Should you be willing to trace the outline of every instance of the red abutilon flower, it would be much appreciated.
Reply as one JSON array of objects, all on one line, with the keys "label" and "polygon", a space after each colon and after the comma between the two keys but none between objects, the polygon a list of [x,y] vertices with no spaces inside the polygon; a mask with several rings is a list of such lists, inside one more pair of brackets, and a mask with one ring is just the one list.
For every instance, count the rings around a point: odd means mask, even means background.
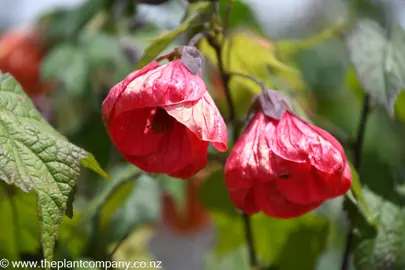
[{"label": "red abutilon flower", "polygon": [[165,173],[173,177],[187,179],[206,166],[207,160],[207,153],[209,142],[219,151],[227,151],[227,130],[223,119],[207,90],[206,86],[199,74],[201,66],[201,59],[197,50],[193,47],[183,47],[182,52],[182,58],[161,65],[156,61],[151,62],[143,68],[128,75],[124,80],[113,87],[104,101],[102,107],[103,120],[107,130],[113,142],[121,153],[128,161],[147,172],[158,173]]},{"label": "red abutilon flower", "polygon": [[302,120],[285,107],[286,102],[278,92],[266,90],[268,91],[260,96],[260,104],[246,129],[236,143],[225,165],[225,183],[234,204],[247,214],[253,214],[261,211],[270,216],[280,218],[291,218],[300,216],[318,207],[326,200],[345,194],[351,186],[351,172],[342,146],[334,137],[327,132]]}]

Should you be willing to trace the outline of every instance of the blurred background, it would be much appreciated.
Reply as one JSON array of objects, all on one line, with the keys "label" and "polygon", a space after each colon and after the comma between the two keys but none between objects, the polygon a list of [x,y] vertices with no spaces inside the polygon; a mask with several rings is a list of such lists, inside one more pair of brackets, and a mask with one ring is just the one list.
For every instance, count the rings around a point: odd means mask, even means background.
[{"label": "blurred background", "polygon": [[[0,5],[0,69],[13,75],[23,87],[45,119],[72,142],[92,153],[111,176],[111,182],[102,179],[94,173],[83,170],[77,182],[73,218],[64,217],[55,251],[55,259],[84,260],[162,260],[166,270],[249,270],[246,245],[240,213],[231,204],[223,183],[223,165],[218,159],[210,161],[207,168],[187,182],[161,175],[155,176],[145,175],[133,166],[125,162],[110,141],[101,120],[101,104],[111,88],[135,68],[144,55],[144,50],[157,38],[176,30],[184,22],[188,1],[170,0],[158,5],[144,4],[129,0],[108,1],[104,0],[1,0]],[[229,18],[229,39],[224,48],[226,69],[251,75],[265,82],[268,87],[279,87],[295,93],[294,100],[312,122],[334,134],[346,148],[348,157],[352,158],[351,141],[355,139],[361,113],[364,94],[341,36],[345,25],[362,17],[372,18],[383,24],[399,24],[405,27],[405,1],[393,0],[245,0],[234,1]],[[259,214],[252,217],[254,237],[259,259],[264,269],[299,270],[338,270],[343,256],[348,225],[348,214],[343,209],[343,197],[327,202],[315,211],[297,219],[279,220]],[[405,201],[405,96],[401,93],[395,105],[395,118],[389,117],[383,108],[374,104],[367,123],[362,164],[359,174],[367,202],[380,202],[370,208],[383,210],[384,203],[398,207],[402,220]],[[25,193],[16,189],[11,194],[4,183],[0,183],[0,257],[27,260],[42,259],[40,228],[36,211],[35,193]],[[199,47],[207,59],[204,79],[219,108],[227,116],[223,85],[214,52],[204,40]],[[243,121],[253,96],[261,90],[249,80],[235,78],[230,81],[231,92],[236,103],[238,119]],[[385,231],[396,240],[395,259],[405,255],[405,226]],[[189,31],[182,31],[164,51],[186,42],[198,31],[197,27]],[[405,269],[401,266],[382,268],[356,263],[354,258],[350,269]],[[367,238],[367,257],[374,252],[376,238]],[[220,15],[225,18],[228,1],[220,0]],[[377,211],[372,216],[378,221],[382,213]]]}]

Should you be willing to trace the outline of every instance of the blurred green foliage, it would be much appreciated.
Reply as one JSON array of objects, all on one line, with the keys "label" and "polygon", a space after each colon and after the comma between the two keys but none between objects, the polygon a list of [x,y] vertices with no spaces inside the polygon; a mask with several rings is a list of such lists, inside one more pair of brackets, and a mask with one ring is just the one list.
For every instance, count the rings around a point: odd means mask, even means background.
[{"label": "blurred green foliage", "polygon": [[[215,12],[214,1],[192,1],[179,16],[181,22],[178,27],[162,33],[149,21],[142,21],[136,1],[88,0],[74,10],[60,10],[44,15],[40,21],[46,30],[47,55],[41,65],[41,77],[54,81],[56,86],[47,98],[52,108],[49,121],[56,130],[51,129],[41,117],[42,133],[60,143],[67,143],[61,133],[71,142],[91,153],[80,163],[112,181],[107,181],[93,172],[82,171],[75,184],[59,193],[66,195],[59,201],[49,192],[35,196],[35,191],[26,193],[9,183],[0,182],[0,218],[2,222],[0,235],[0,258],[29,260],[52,256],[53,242],[57,239],[54,251],[55,259],[87,260],[138,259],[154,259],[148,248],[148,241],[161,225],[161,196],[163,192],[170,193],[181,207],[186,203],[183,181],[165,176],[147,174],[126,163],[111,143],[102,121],[100,105],[110,89],[130,72],[147,64],[175,44],[187,44],[189,38],[202,31],[223,46],[221,52],[225,72],[238,72],[253,76],[270,88],[278,89],[290,97],[298,114],[332,133],[344,145],[348,158],[352,161],[365,93],[372,96],[371,111],[367,117],[361,167],[353,168],[353,189],[344,200],[333,200],[303,217],[289,220],[278,220],[259,214],[252,216],[254,241],[262,269],[339,270],[347,231],[353,228],[354,238],[352,251],[355,270],[404,269],[405,261],[405,140],[405,96],[402,92],[405,75],[403,29],[397,28],[387,37],[380,10],[366,0],[351,1],[348,21],[325,26],[323,32],[303,40],[272,41],[267,38],[247,1],[235,1],[229,9],[229,1],[219,1],[219,17]],[[205,270],[249,269],[246,243],[240,214],[231,203],[223,181],[223,157],[210,150],[214,157],[205,170],[199,196],[216,229],[216,242],[205,258]],[[224,117],[229,113],[216,52],[205,37],[197,45],[206,58],[205,81]],[[253,96],[261,91],[260,86],[247,79],[231,75],[229,85],[238,121],[244,121]],[[59,213],[54,217],[48,213],[49,219],[56,219],[49,228],[44,221],[45,208]],[[19,117],[21,101],[10,98],[14,113]],[[62,216],[73,200],[73,217]],[[0,100],[0,112],[11,109]],[[67,177],[73,184],[79,169]],[[34,180],[33,186],[37,194],[43,191]],[[168,4],[160,15],[172,12]],[[228,123],[229,132],[237,127],[235,123]],[[227,32],[223,35],[224,20],[227,20]],[[358,19],[365,14],[369,18],[367,22]],[[0,97],[5,90],[0,81]],[[47,251],[41,249],[41,236]],[[27,182],[36,172],[32,170]],[[53,180],[48,185],[61,183]],[[42,153],[34,153],[34,159]]]}]

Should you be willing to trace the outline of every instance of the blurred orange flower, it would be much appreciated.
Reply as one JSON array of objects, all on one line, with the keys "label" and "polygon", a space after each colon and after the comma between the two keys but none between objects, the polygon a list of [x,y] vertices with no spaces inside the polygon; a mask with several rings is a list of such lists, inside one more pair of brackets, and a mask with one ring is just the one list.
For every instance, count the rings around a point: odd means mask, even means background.
[{"label": "blurred orange flower", "polygon": [[200,180],[193,178],[187,182],[186,198],[185,209],[179,209],[173,197],[167,193],[163,194],[162,199],[163,208],[162,209],[162,219],[164,224],[171,230],[179,234],[192,234],[203,230],[207,228],[210,224],[209,213],[203,206],[198,199],[198,189],[200,185]]},{"label": "blurred orange flower", "polygon": [[30,96],[39,96],[48,93],[51,87],[50,84],[43,82],[40,77],[40,67],[41,61],[44,56],[44,53],[42,43],[36,31],[34,30],[11,30],[0,37],[0,71],[10,73],[22,86],[25,92]]}]

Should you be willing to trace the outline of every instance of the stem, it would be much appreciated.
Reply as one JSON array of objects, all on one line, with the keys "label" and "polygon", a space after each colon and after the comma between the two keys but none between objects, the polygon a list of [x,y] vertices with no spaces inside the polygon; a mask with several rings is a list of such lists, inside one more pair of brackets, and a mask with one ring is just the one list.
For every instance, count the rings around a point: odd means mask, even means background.
[{"label": "stem", "polygon": [[202,32],[201,32],[197,34],[189,41],[189,42],[188,46],[192,46],[196,47],[199,41],[203,38],[207,36],[206,33]]},{"label": "stem", "polygon": [[[229,122],[234,124],[236,121],[235,106],[233,102],[229,87],[230,79],[232,74],[227,72],[225,69],[223,61],[222,51],[225,41],[227,32],[229,25],[229,21],[233,0],[229,0],[226,12],[225,20],[222,32],[223,37],[220,44],[214,37],[210,35],[206,35],[207,40],[212,48],[214,49],[218,63],[218,69],[224,85],[226,99],[229,111]],[[247,214],[243,213],[244,230],[248,247],[249,257],[250,263],[252,270],[258,270],[259,268],[254,244],[253,235],[250,217]],[[234,143],[235,143],[239,134],[239,130],[238,125],[234,125],[232,137]],[[213,0],[215,3],[215,12],[219,18],[218,0]],[[193,44],[195,41],[193,38]]]},{"label": "stem", "polygon": [[361,157],[362,151],[365,132],[367,118],[370,110],[370,98],[368,94],[366,94],[364,98],[363,105],[363,107],[360,121],[358,129],[357,136],[354,148],[354,166],[357,170],[360,168],[361,164]]},{"label": "stem", "polygon": [[265,84],[254,77],[250,75],[245,74],[237,72],[230,72],[229,75],[233,75],[243,77],[252,81],[259,85],[261,87],[262,91],[265,89]]},{"label": "stem", "polygon": [[[357,171],[360,169],[364,137],[365,133],[367,119],[370,111],[370,98],[368,94],[365,94],[364,98],[362,111],[360,120],[358,128],[356,140],[354,146],[354,156],[353,165]],[[353,231],[350,225],[349,230],[346,239],[346,245],[341,267],[341,270],[349,270],[349,264],[350,254],[353,237]]]},{"label": "stem", "polygon": [[225,16],[223,28],[224,36],[226,36],[228,28],[229,28],[230,20],[231,9],[234,2],[234,0],[228,0],[228,4],[227,4]]},{"label": "stem", "polygon": [[[229,85],[230,79],[231,74],[226,72],[224,68],[221,47],[212,37],[207,37],[210,44],[214,49],[216,53],[216,56],[218,60],[218,69],[224,84],[226,99],[228,105],[229,111],[229,121],[235,124],[235,108],[230,91]],[[244,229],[246,239],[248,246],[249,258],[252,269],[259,269],[253,238],[251,222],[250,218],[247,214],[243,213]],[[239,133],[239,129],[234,126],[233,131],[233,142],[236,142]]]},{"label": "stem", "polygon": [[244,223],[244,228],[246,239],[248,245],[248,249],[250,265],[252,268],[252,270],[260,270],[259,265],[257,259],[254,242],[252,230],[251,221],[250,217],[245,213],[242,214],[242,215]]},{"label": "stem", "polygon": [[125,240],[127,240],[130,235],[131,235],[132,231],[133,230],[129,230],[121,240],[120,240],[109,254],[108,257],[111,261],[112,259],[112,258],[115,253],[119,248]]},{"label": "stem", "polygon": [[[212,36],[208,36],[208,41],[213,49],[215,50],[216,55],[218,62],[218,67],[221,78],[222,78],[225,90],[226,100],[228,105],[229,111],[229,121],[234,123],[235,119],[235,109],[229,87],[230,78],[230,74],[226,72],[223,64],[222,51],[221,45],[216,42]],[[238,135],[238,133],[236,129],[234,129],[233,134],[233,139],[235,142]]]}]

